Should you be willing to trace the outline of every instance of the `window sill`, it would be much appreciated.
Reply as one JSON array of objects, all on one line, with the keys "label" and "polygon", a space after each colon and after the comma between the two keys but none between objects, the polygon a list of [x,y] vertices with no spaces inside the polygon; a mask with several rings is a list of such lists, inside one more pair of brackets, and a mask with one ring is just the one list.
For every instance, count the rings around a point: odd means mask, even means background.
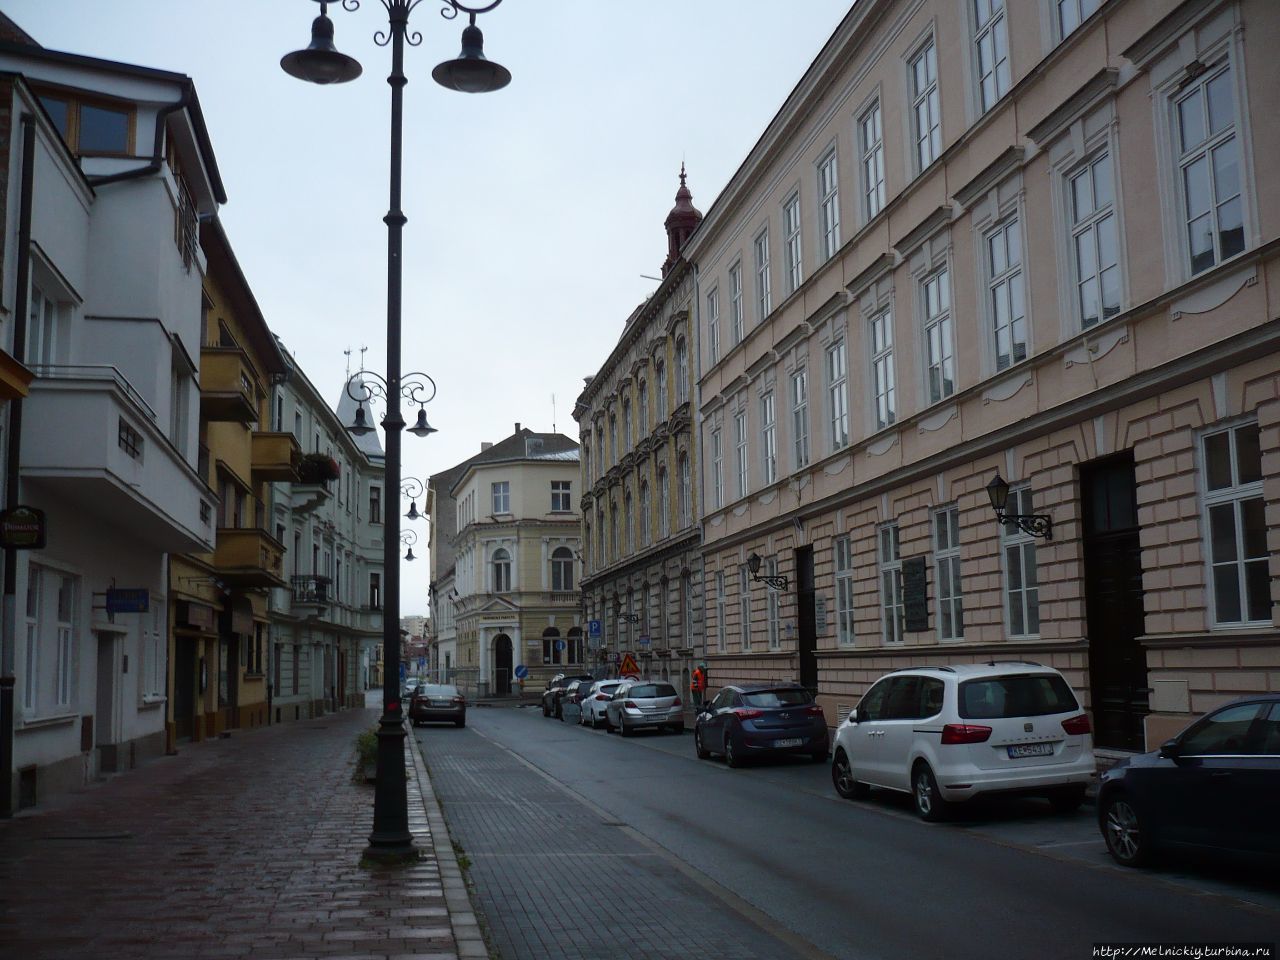
[{"label": "window sill", "polygon": [[142,697],[139,702],[138,709],[143,710],[149,710],[159,708],[167,703],[167,697],[162,695],[147,695]]},{"label": "window sill", "polygon": [[79,718],[80,714],[76,713],[69,713],[20,720],[15,732],[20,732],[69,725]]}]

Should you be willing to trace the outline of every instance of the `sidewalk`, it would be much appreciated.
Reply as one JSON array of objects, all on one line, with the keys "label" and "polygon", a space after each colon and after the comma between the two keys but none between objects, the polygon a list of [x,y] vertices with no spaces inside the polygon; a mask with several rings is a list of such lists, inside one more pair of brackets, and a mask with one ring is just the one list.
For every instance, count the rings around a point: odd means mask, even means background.
[{"label": "sidewalk", "polygon": [[378,710],[364,709],[234,734],[231,738],[184,745],[178,753],[0,824],[0,952],[14,957],[121,960],[253,957],[257,960],[284,958],[457,960],[487,956],[437,804],[416,748],[409,776],[410,827],[422,859],[409,867],[362,867],[359,862],[372,825],[373,786],[353,783],[356,733],[377,723]]}]

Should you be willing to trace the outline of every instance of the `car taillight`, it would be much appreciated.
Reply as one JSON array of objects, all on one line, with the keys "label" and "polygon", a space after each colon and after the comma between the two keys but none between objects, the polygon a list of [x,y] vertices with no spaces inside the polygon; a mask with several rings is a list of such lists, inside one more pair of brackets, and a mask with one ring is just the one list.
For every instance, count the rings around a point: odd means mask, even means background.
[{"label": "car taillight", "polygon": [[623,702],[623,707],[627,709],[639,709],[638,705],[633,701],[627,700]]},{"label": "car taillight", "polygon": [[682,701],[678,697],[673,701],[672,707],[678,707],[682,706]]},{"label": "car taillight", "polygon": [[732,713],[740,719],[753,719],[758,718],[764,715],[764,711],[759,709],[739,708],[733,708]]},{"label": "car taillight", "polygon": [[594,698],[595,700],[600,701],[606,701],[611,698],[603,693],[598,693]]},{"label": "car taillight", "polygon": [[821,705],[813,704],[806,708],[806,714],[815,715],[821,716],[825,714]]},{"label": "car taillight", "polygon": [[984,726],[965,724],[946,724],[943,728],[941,738],[941,744],[966,744],[981,743],[988,740],[992,732],[992,728]]},{"label": "car taillight", "polygon": [[1087,715],[1082,714],[1063,721],[1062,726],[1065,732],[1070,735],[1082,735],[1091,733],[1091,725]]}]

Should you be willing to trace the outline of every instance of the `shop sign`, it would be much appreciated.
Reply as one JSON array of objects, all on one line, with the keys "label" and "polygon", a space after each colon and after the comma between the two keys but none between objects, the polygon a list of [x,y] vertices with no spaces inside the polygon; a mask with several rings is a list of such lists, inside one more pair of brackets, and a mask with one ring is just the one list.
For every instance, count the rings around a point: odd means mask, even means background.
[{"label": "shop sign", "polygon": [[145,588],[109,588],[106,592],[106,609],[108,614],[125,613],[143,613],[149,611],[149,590]]},{"label": "shop sign", "polygon": [[43,549],[46,544],[47,526],[45,512],[36,508],[20,505],[0,512],[0,546],[13,549]]}]

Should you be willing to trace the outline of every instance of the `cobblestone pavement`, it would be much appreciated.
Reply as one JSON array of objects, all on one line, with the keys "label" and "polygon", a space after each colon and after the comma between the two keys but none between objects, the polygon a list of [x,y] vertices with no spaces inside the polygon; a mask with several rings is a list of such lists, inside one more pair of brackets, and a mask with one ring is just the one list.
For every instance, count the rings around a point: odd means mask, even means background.
[{"label": "cobblestone pavement", "polygon": [[[376,723],[377,712],[361,709],[312,720],[235,733],[231,738],[183,746],[180,752],[0,824],[0,956],[27,960],[97,958],[104,960],[226,958],[414,958],[432,960],[477,955],[470,949],[459,950],[445,896],[450,882],[432,846],[431,832],[418,777],[409,771],[410,826],[422,858],[408,867],[361,867],[359,861],[371,828],[373,787],[353,783],[355,736]],[[457,876],[451,848],[443,852],[446,873]]]},{"label": "cobblestone pavement", "polygon": [[680,869],[671,857],[572,796],[500,747],[470,730],[430,729],[418,732],[434,787],[452,836],[469,860],[475,907],[487,926],[493,954],[505,960],[682,960],[692,957],[732,958],[736,960],[792,960],[817,954],[786,942],[750,920],[750,913],[726,909],[726,902]]}]

